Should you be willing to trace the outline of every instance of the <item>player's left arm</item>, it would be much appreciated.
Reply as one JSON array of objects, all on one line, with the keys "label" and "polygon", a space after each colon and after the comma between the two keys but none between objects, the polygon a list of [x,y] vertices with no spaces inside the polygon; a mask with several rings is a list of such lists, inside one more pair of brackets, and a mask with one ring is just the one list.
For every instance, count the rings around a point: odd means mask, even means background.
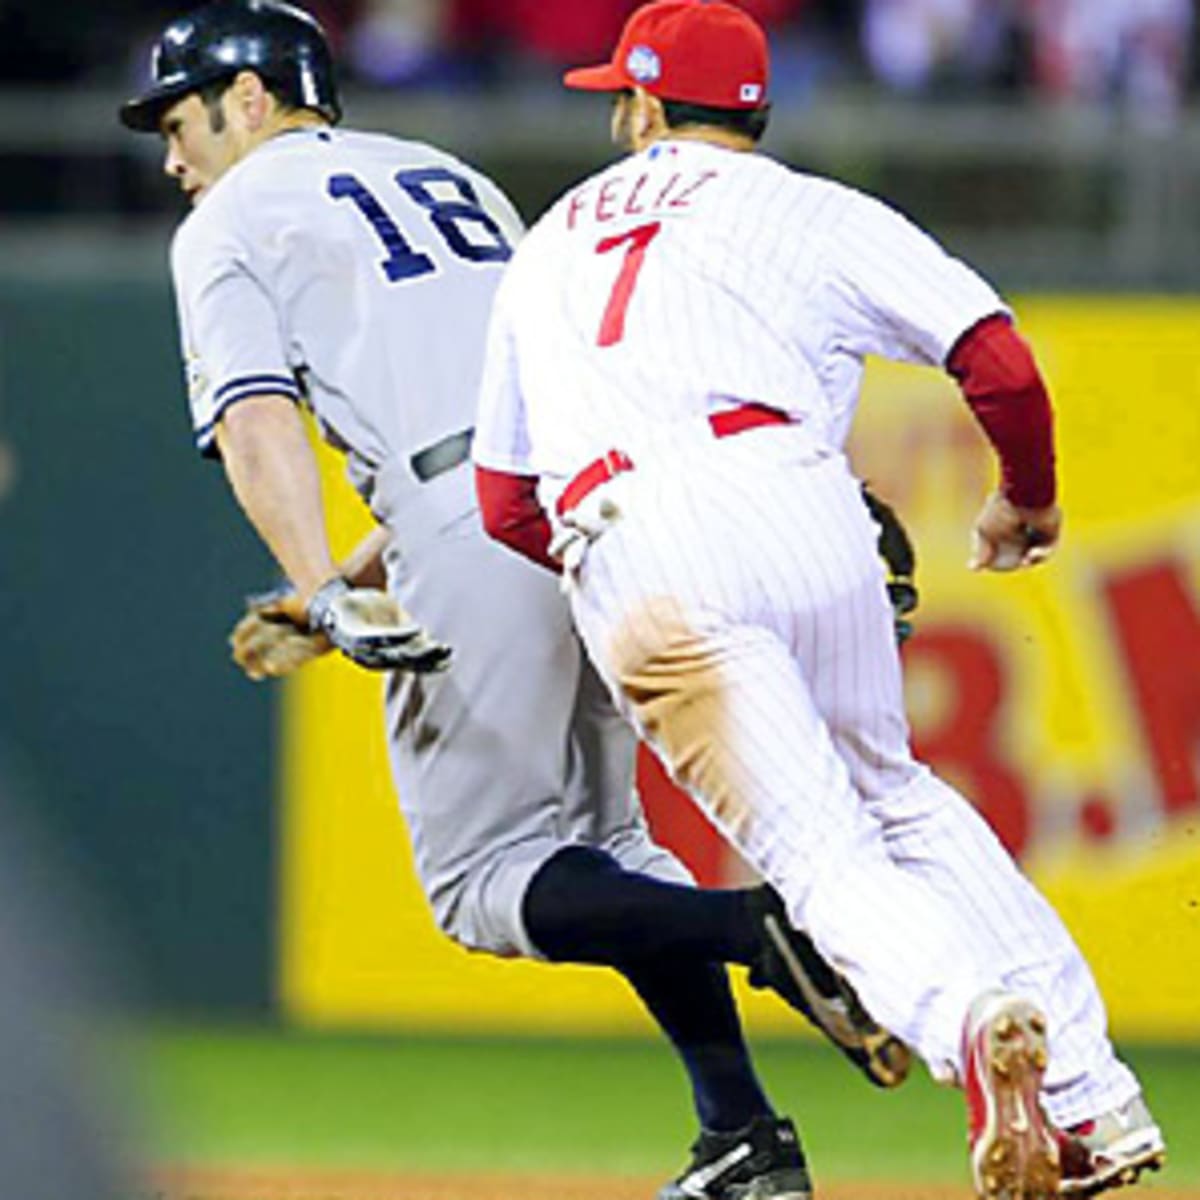
[{"label": "player's left arm", "polygon": [[317,591],[338,574],[327,537],[319,471],[302,419],[292,400],[280,394],[251,395],[227,410],[216,425],[216,440],[229,482],[241,507],[294,587],[294,593],[280,602],[281,611],[303,626],[308,604]]},{"label": "player's left arm", "polygon": [[[269,609],[256,614],[267,621],[283,621],[311,635],[321,635],[351,660],[366,668],[427,673],[446,669],[451,649],[430,637],[389,593],[379,588],[357,587],[340,574],[329,549],[317,462],[298,411],[286,396],[265,394],[247,397],[223,415],[215,431],[224,466],[238,501],[296,590],[281,593]],[[284,672],[263,671],[258,676],[242,663],[252,677]],[[234,656],[241,660],[235,629]],[[314,656],[325,647],[313,645]],[[371,569],[369,556],[361,568]]]},{"label": "player's left arm", "polygon": [[202,453],[219,457],[240,506],[296,590],[286,606],[302,624],[303,605],[336,571],[326,534],[318,468],[298,407],[300,393],[285,347],[279,317],[267,290],[256,275],[251,240],[240,211],[225,192],[186,219],[172,245],[172,262],[196,443]]},{"label": "player's left arm", "polygon": [[1057,505],[1053,417],[1048,391],[1028,345],[1014,327],[1010,311],[992,287],[966,264],[950,256],[933,238],[888,206],[861,195],[848,204],[836,238],[837,253],[829,255],[829,293],[850,348],[859,353],[944,367],[958,383],[967,404],[999,458],[1001,481],[974,523],[971,569],[1008,570],[1041,562],[1053,552],[1060,538],[1062,517]]},{"label": "player's left arm", "polygon": [[[329,548],[317,460],[296,403],[301,396],[284,345],[281,323],[268,291],[254,272],[254,258],[237,210],[221,201],[226,191],[192,214],[174,241],[172,259],[197,445],[203,452],[219,454],[238,502],[294,588],[257,613],[265,622],[283,622],[307,634],[321,634],[352,661],[372,669],[440,670],[449,662],[449,649],[431,639],[385,590],[357,587],[340,575]],[[266,652],[261,644],[253,653],[258,669]],[[305,641],[296,649],[315,650],[317,646]]]},{"label": "player's left arm", "polygon": [[1052,407],[1047,389],[1030,348],[1005,314],[998,314],[980,321],[962,336],[947,358],[946,369],[958,383],[968,406],[999,457],[1001,485],[986,501],[972,531],[971,569],[1010,570],[1042,563],[1056,550],[1061,535],[1062,515],[1056,500],[1056,466]]}]

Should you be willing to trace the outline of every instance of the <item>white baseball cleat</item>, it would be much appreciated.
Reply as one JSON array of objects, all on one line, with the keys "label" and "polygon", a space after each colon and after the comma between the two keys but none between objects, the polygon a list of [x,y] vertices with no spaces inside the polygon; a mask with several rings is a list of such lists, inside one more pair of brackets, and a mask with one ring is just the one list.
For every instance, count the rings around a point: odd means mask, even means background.
[{"label": "white baseball cleat", "polygon": [[1039,1094],[1047,1061],[1045,1016],[1030,1002],[1006,992],[987,992],[972,1004],[964,1027],[964,1069],[972,1175],[976,1193],[980,1200],[1054,1200],[1059,1195],[1060,1163],[1057,1135],[1040,1108]]},{"label": "white baseball cleat", "polygon": [[1144,1170],[1158,1171],[1167,1159],[1165,1141],[1142,1096],[1138,1094],[1118,1108],[1059,1133],[1062,1164],[1061,1195],[1073,1197],[1088,1197],[1109,1189],[1135,1183]]}]

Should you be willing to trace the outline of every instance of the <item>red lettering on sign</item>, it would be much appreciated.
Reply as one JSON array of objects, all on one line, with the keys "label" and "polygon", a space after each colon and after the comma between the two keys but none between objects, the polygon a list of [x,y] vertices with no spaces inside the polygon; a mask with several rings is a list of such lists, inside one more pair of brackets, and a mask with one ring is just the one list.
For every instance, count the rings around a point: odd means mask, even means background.
[{"label": "red lettering on sign", "polygon": [[1078,814],[1080,831],[1090,840],[1102,842],[1111,840],[1117,832],[1118,828],[1115,809],[1112,800],[1102,793],[1089,792],[1082,799]]},{"label": "red lettering on sign", "polygon": [[1103,589],[1128,677],[1136,700],[1136,709],[1160,789],[1164,812],[1171,814],[1200,807],[1200,781],[1196,754],[1200,745],[1200,616],[1181,561],[1163,560],[1112,575],[1104,581]]},{"label": "red lettering on sign", "polygon": [[1030,805],[1026,786],[1018,770],[1005,759],[1002,744],[1004,708],[1010,692],[1000,652],[981,629],[945,626],[925,629],[904,648],[907,671],[935,671],[949,697],[934,724],[913,729],[915,753],[965,792],[1012,854],[1019,857],[1028,846],[1031,832]]}]

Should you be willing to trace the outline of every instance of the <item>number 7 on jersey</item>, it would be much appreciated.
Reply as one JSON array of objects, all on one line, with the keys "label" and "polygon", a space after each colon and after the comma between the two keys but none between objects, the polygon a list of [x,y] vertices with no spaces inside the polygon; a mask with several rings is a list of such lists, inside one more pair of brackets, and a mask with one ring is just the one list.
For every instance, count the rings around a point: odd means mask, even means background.
[{"label": "number 7 on jersey", "polygon": [[660,231],[661,222],[654,222],[639,226],[619,234],[601,240],[596,246],[596,253],[604,254],[623,244],[627,247],[626,252],[603,315],[597,340],[598,346],[605,347],[619,343],[624,336],[625,317],[649,244]]}]

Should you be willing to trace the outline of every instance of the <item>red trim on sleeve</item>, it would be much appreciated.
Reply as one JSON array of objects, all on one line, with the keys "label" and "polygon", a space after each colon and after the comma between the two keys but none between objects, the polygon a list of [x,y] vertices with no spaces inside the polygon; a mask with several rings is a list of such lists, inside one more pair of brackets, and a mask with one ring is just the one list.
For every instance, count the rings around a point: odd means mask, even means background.
[{"label": "red trim on sleeve", "polygon": [[1056,487],[1053,417],[1049,396],[1031,351],[1006,314],[995,314],[980,321],[961,337],[947,358],[946,369],[958,381],[967,403],[1001,460],[1002,493],[1018,508],[1043,508],[1055,503]]},{"label": "red trim on sleeve", "polygon": [[548,553],[551,536],[551,525],[536,495],[537,477],[495,471],[476,465],[475,470],[476,490],[484,527],[490,536],[516,552],[556,573],[561,573],[561,567]]}]

